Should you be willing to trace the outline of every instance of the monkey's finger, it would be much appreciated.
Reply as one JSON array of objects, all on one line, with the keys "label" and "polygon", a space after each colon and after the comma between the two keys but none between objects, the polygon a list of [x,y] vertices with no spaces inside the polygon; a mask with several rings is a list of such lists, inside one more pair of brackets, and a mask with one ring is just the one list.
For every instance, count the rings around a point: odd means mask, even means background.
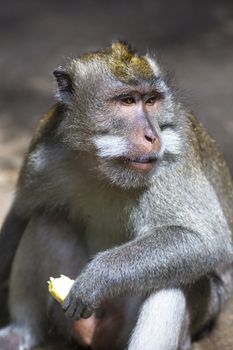
[{"label": "monkey's finger", "polygon": [[93,311],[93,308],[90,307],[85,304],[79,300],[78,304],[73,317],[74,317],[75,320],[80,320],[78,319],[84,318],[84,319],[88,318],[92,315]]},{"label": "monkey's finger", "polygon": [[80,302],[76,299],[72,299],[74,300],[70,301],[69,305],[65,312],[66,316],[71,318],[76,319],[76,315],[79,303]]},{"label": "monkey's finger", "polygon": [[75,319],[76,321],[76,308],[74,305],[71,309],[71,306],[65,313],[66,316],[72,319]]},{"label": "monkey's finger", "polygon": [[95,315],[97,319],[98,318],[100,319],[104,317],[106,313],[106,309],[101,306],[102,307],[98,307],[95,311]]},{"label": "monkey's finger", "polygon": [[69,294],[65,299],[63,303],[62,304],[62,308],[65,313],[69,308],[71,303],[71,297],[70,299]]},{"label": "monkey's finger", "polygon": [[88,307],[84,307],[83,312],[82,310],[81,318],[86,319],[90,317],[93,313],[93,310],[92,309]]}]

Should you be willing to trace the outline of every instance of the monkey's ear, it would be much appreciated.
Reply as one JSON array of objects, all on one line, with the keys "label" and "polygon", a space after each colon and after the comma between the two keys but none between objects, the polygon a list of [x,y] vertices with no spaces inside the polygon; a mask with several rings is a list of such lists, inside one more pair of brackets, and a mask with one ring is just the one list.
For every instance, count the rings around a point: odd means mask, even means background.
[{"label": "monkey's ear", "polygon": [[57,81],[58,87],[58,97],[61,101],[65,103],[69,102],[74,92],[74,89],[72,79],[70,75],[64,70],[62,69],[58,69],[53,72],[53,73]]}]

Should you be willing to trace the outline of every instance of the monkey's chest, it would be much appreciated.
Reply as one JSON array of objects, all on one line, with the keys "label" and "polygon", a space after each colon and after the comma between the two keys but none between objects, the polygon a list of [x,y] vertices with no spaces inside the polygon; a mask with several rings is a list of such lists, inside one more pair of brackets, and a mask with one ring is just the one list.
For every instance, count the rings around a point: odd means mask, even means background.
[{"label": "monkey's chest", "polygon": [[89,213],[86,219],[85,232],[84,236],[87,249],[90,256],[92,256],[98,252],[103,251],[110,248],[121,244],[125,242],[129,239],[129,232],[128,227],[126,223],[127,221],[125,217],[118,212],[112,213],[107,210],[102,210],[99,208],[101,210],[96,210],[96,212]]}]

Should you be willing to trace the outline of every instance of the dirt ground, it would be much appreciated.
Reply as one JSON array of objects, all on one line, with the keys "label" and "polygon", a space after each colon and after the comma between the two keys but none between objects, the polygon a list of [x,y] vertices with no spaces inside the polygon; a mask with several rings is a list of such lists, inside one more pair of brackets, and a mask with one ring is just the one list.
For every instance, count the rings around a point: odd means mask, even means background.
[{"label": "dirt ground", "polygon": [[[64,57],[73,57],[83,52],[96,49],[110,43],[113,39],[120,38],[128,41],[141,50],[150,50],[155,52],[177,84],[186,103],[195,113],[219,143],[233,171],[233,5],[233,1],[201,0],[128,1],[118,0],[117,2],[86,0],[87,1],[69,0],[34,1],[29,0],[13,1],[0,1],[0,72],[1,76],[0,95],[0,225],[12,201],[14,186],[20,166],[31,136],[39,118],[54,102],[53,94],[54,86],[52,71],[64,62]],[[228,308],[228,317],[223,317],[221,332],[229,331],[233,324],[233,317]],[[213,338],[210,349],[220,349],[217,338]],[[221,350],[233,349],[233,345],[221,345]],[[204,345],[206,350],[210,345]]]}]

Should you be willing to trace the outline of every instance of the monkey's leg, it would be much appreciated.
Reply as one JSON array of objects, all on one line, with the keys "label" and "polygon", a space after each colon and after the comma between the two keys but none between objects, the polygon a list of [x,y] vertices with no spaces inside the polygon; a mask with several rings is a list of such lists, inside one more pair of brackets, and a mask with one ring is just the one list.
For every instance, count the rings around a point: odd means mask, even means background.
[{"label": "monkey's leg", "polygon": [[214,273],[206,276],[204,276],[197,281],[191,286],[186,287],[187,305],[190,317],[190,331],[193,341],[199,340],[210,333],[210,332],[214,327],[216,323],[218,316],[223,308],[227,299],[232,295],[232,270],[231,265],[228,269],[228,267],[218,275]]},{"label": "monkey's leg", "polygon": [[129,350],[138,350],[143,343],[143,349],[148,350],[165,349],[169,350],[171,349],[188,350],[191,346],[190,338],[197,340],[205,335],[209,332],[222,308],[225,300],[231,291],[229,286],[229,282],[232,278],[232,272],[227,270],[222,274],[221,279],[215,275],[205,276],[200,279],[186,290],[184,295],[183,290],[173,289],[162,290],[152,295],[146,300],[142,306],[140,314],[129,345]]},{"label": "monkey's leg", "polygon": [[130,340],[128,350],[178,350],[176,349],[188,350],[190,345],[190,340],[187,334],[188,324],[186,301],[183,291],[179,289],[165,289],[152,294],[146,299],[141,308],[138,320]]},{"label": "monkey's leg", "polygon": [[[10,330],[16,329],[20,336],[22,349],[29,349],[44,342],[48,334],[54,327],[56,334],[59,334],[58,328],[62,330],[67,341],[72,335],[71,321],[66,319],[62,310],[52,324],[49,319],[48,315],[51,307],[55,302],[48,292],[47,282],[50,276],[58,276],[62,273],[67,275],[73,278],[80,273],[86,262],[86,258],[82,244],[76,230],[65,220],[57,218],[39,217],[33,217],[29,223],[22,238],[15,257],[10,278],[9,295],[9,308],[12,325]],[[56,306],[61,309],[60,305]]]}]

